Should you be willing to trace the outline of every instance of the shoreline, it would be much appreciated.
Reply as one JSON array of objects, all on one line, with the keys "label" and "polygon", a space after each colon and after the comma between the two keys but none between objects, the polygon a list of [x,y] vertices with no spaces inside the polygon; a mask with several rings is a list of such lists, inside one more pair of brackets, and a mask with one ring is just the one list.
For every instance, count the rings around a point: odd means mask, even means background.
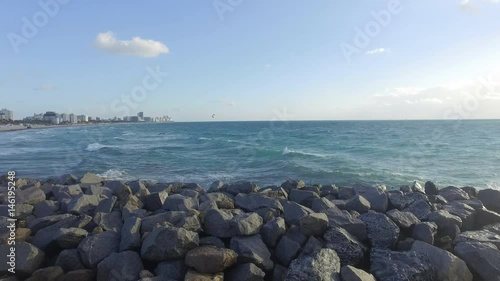
[{"label": "shoreline", "polygon": [[[16,275],[22,280],[30,277],[51,276],[51,280],[73,280],[77,276],[85,280],[188,280],[224,280],[228,281],[251,280],[301,281],[314,280],[388,280],[398,276],[398,280],[411,280],[425,276],[430,280],[488,280],[500,274],[500,219],[500,191],[491,189],[477,190],[472,187],[437,187],[433,182],[414,183],[393,191],[382,187],[356,184],[350,187],[337,187],[333,185],[309,185],[300,180],[287,180],[280,185],[261,187],[247,181],[228,183],[217,181],[205,188],[196,183],[105,180],[96,174],[88,173],[81,177],[68,174],[49,181],[0,177],[0,206],[6,205],[8,181],[16,184],[17,227],[16,232],[17,262]],[[8,228],[0,229],[0,252],[7,252]],[[9,276],[5,255],[0,257],[0,277]],[[6,224],[6,208],[0,208],[0,224]],[[477,263],[478,257],[490,262]]]},{"label": "shoreline", "polygon": [[14,125],[8,126],[6,125],[0,126],[0,133],[5,132],[12,132],[21,131],[34,130],[47,129],[60,128],[77,127],[98,126],[116,125],[129,124],[146,124],[146,123],[138,122],[134,123],[128,122],[117,123],[119,122],[115,123],[100,123],[84,124],[52,125],[30,125],[33,127],[29,128],[25,127],[27,126],[21,125]]}]

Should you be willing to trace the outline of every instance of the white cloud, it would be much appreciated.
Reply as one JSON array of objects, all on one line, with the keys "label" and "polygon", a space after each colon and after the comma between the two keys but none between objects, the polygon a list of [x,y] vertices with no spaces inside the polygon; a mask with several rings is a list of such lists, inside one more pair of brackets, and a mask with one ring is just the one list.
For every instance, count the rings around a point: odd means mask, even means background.
[{"label": "white cloud", "polygon": [[99,33],[96,38],[95,45],[100,49],[107,52],[124,55],[131,55],[143,57],[156,57],[163,53],[166,54],[170,51],[167,46],[161,42],[152,40],[143,39],[139,37],[134,37],[130,40],[118,40],[112,32],[110,31],[103,33]]},{"label": "white cloud", "polygon": [[51,91],[55,88],[53,84],[44,84],[39,87],[32,88],[34,89],[32,90],[39,91]]},{"label": "white cloud", "polygon": [[388,52],[388,50],[384,48],[375,48],[377,49],[370,50],[366,52],[367,55],[371,55],[383,53]]}]

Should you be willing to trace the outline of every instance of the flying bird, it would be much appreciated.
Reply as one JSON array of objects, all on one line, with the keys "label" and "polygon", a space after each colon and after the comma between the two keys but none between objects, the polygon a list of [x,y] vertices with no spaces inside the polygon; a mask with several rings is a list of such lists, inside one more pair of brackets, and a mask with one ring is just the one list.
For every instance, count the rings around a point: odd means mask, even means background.
[{"label": "flying bird", "polygon": [[212,114],[212,118],[215,118],[215,114]]}]

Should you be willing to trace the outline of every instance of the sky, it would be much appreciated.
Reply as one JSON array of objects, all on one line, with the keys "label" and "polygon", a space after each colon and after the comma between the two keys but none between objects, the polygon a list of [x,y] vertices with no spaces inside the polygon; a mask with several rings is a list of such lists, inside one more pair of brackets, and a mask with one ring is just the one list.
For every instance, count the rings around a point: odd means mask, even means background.
[{"label": "sky", "polygon": [[146,116],[170,115],[177,121],[286,120],[475,119],[500,118],[500,0],[393,0],[319,1],[283,0],[136,1],[124,0],[97,1],[53,0],[27,1],[5,0],[0,2],[0,107],[13,110],[15,119],[47,111],[105,117],[121,117],[143,111]]}]

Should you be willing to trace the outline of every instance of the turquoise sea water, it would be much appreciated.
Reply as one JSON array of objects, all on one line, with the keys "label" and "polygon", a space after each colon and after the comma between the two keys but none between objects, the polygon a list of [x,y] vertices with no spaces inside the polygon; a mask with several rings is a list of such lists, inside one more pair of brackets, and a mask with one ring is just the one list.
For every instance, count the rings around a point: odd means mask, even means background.
[{"label": "turquoise sea water", "polygon": [[9,170],[15,170],[20,177],[46,178],[67,173],[81,175],[88,170],[113,179],[149,179],[163,181],[178,181],[197,182],[205,186],[218,179],[228,182],[239,180],[251,180],[261,185],[278,184],[290,178],[303,180],[307,183],[347,185],[355,183],[385,184],[390,188],[417,181],[433,180],[439,186],[453,185],[460,186],[471,185],[480,188],[500,186],[500,121],[457,121],[328,121],[286,122],[224,122],[202,123],[125,124],[45,129],[0,133],[0,171],[4,174]]}]

